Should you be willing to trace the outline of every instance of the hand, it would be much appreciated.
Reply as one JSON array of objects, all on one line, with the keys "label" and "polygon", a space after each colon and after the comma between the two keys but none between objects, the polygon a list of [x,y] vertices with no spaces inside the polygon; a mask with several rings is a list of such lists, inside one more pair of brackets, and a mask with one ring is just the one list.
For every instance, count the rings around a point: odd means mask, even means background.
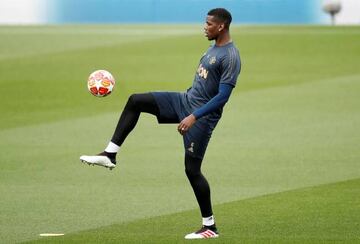
[{"label": "hand", "polygon": [[177,128],[178,132],[182,135],[184,135],[193,125],[196,121],[195,115],[191,114],[190,115],[184,118],[180,123]]}]

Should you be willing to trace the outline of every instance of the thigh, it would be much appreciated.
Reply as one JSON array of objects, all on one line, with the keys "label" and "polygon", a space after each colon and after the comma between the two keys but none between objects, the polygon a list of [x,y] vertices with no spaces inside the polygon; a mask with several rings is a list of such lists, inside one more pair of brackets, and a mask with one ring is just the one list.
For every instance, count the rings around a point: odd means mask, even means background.
[{"label": "thigh", "polygon": [[195,123],[193,127],[191,127],[189,131],[183,136],[183,140],[185,152],[185,154],[190,156],[194,158],[203,159],[204,156],[209,142],[211,137],[212,131],[208,126],[204,126],[200,124]]},{"label": "thigh", "polygon": [[132,105],[133,107],[134,105],[137,111],[149,113],[154,115],[157,116],[159,115],[159,110],[158,106],[154,97],[151,93],[141,93],[139,94],[134,94],[129,97],[129,101]]},{"label": "thigh", "polygon": [[180,111],[183,111],[182,105],[180,101],[180,93],[174,92],[152,92],[151,94],[153,95],[158,106],[159,110],[159,116],[157,116],[158,122],[161,123],[179,123],[181,118],[180,114]]}]

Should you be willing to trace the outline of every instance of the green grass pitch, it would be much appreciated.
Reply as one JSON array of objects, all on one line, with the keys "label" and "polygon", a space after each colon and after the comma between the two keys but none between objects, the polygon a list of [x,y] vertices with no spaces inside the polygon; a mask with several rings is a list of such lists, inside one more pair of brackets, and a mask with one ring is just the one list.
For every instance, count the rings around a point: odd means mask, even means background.
[{"label": "green grass pitch", "polygon": [[[131,93],[161,90],[184,91],[190,86],[199,60],[210,44],[202,35],[202,26],[178,25],[133,25],[79,26],[58,26],[0,27],[0,197],[0,243],[30,242],[39,243],[182,243],[184,235],[200,227],[200,216],[194,196],[184,173],[182,141],[176,130],[176,125],[158,125],[151,115],[142,115],[137,126],[120,151],[117,168],[112,171],[80,164],[78,157],[82,154],[97,153],[103,149],[111,136],[126,99]],[[210,182],[215,214],[221,237],[211,242],[226,243],[360,243],[360,27],[280,26],[233,26],[232,36],[240,50],[242,59],[242,73],[233,94],[225,108],[222,119],[214,133],[202,169]],[[96,69],[107,69],[115,76],[117,82],[113,95],[101,99],[91,96],[86,89],[87,76]],[[39,233],[65,233],[62,237],[42,238]]]}]

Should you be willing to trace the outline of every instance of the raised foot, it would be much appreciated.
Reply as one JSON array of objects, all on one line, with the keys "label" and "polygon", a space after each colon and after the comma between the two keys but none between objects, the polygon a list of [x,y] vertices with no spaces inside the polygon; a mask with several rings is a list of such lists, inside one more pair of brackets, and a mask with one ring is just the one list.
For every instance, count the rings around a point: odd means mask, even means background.
[{"label": "raised foot", "polygon": [[80,157],[80,161],[83,163],[94,166],[94,165],[101,166],[107,168],[111,170],[115,168],[117,166],[106,156],[99,156],[101,155],[91,156],[84,155]]}]

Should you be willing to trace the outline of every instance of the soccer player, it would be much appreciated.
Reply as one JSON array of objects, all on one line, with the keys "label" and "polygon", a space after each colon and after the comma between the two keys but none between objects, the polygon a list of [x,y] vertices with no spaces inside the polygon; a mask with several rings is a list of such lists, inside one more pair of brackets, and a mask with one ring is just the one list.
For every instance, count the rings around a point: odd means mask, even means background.
[{"label": "soccer player", "polygon": [[185,92],[152,92],[141,94],[134,94],[130,96],[121,115],[112,138],[108,145],[103,152],[95,156],[81,156],[80,160],[84,163],[101,166],[112,169],[116,166],[116,154],[126,138],[136,125],[141,112],[149,113],[155,115],[159,123],[178,123],[177,129],[183,138],[185,154],[185,171],[192,187],[201,211],[202,219],[202,229],[184,236],[188,239],[196,239],[215,238],[219,236],[216,226],[212,210],[209,185],[201,170],[202,161],[212,133],[222,115],[223,108],[228,100],[235,85],[241,68],[239,52],[232,41],[230,36],[229,27],[232,20],[231,14],[225,8],[216,8],[208,12],[204,28],[205,36],[214,42],[201,58],[192,86]]}]

